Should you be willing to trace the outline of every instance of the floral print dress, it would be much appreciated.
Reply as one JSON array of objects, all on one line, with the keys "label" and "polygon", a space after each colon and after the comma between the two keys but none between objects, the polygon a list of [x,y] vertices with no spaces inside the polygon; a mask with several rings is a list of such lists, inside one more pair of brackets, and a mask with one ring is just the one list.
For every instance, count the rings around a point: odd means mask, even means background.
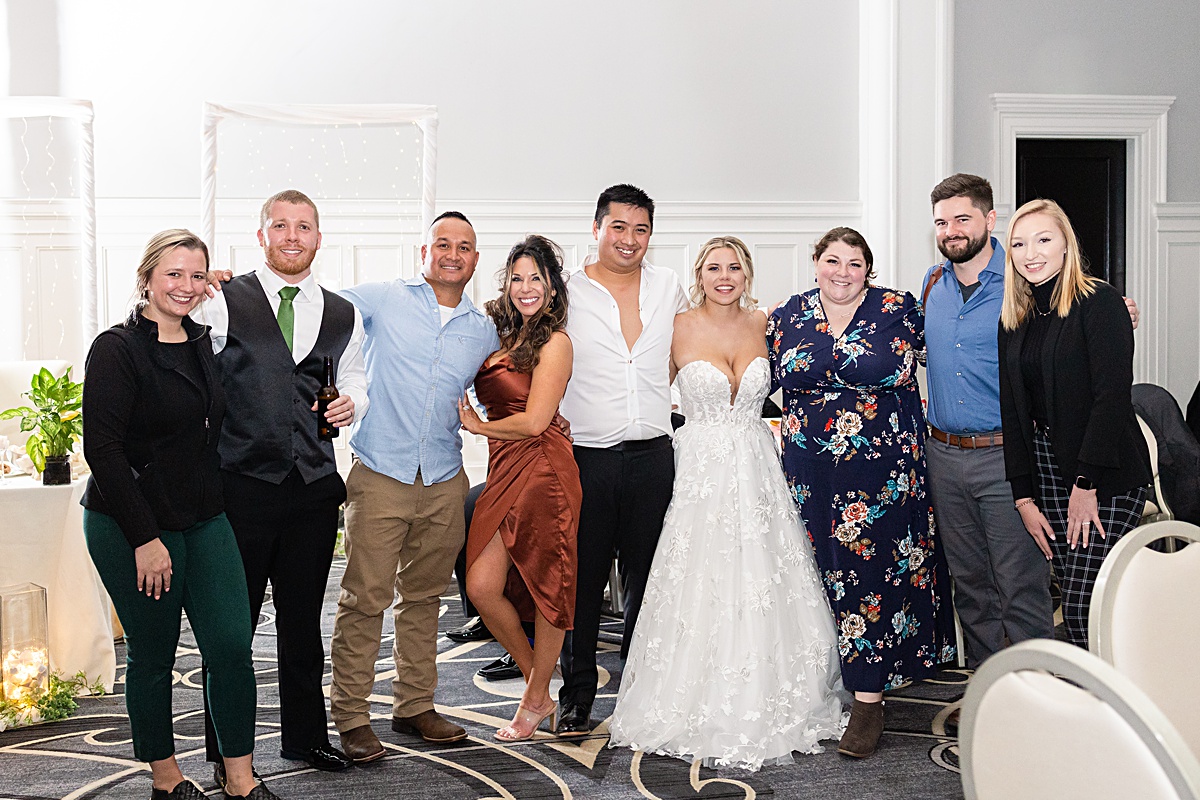
[{"label": "floral print dress", "polygon": [[767,336],[774,387],[783,387],[785,407],[782,429],[784,471],[815,549],[817,565],[835,617],[844,686],[851,691],[878,692],[924,677],[954,656],[953,630],[947,580],[936,545],[934,517],[926,486],[925,423],[915,369],[924,356],[924,318],[912,294],[871,286],[841,338],[831,336],[817,289],[791,298],[770,316]]}]

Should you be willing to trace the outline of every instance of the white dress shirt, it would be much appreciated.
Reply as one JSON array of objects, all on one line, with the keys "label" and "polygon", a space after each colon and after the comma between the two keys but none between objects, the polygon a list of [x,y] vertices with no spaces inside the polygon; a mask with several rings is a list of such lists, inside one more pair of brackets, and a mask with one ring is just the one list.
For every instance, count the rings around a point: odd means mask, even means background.
[{"label": "white dress shirt", "polygon": [[[294,318],[292,359],[298,364],[309,355],[317,340],[323,315],[324,296],[311,272],[300,283],[290,285],[264,264],[255,273],[263,289],[273,314],[277,316],[280,302],[279,290],[285,286],[294,285],[300,290],[293,299]],[[354,401],[354,422],[360,420],[368,409],[367,380],[362,351],[364,336],[364,327],[361,313],[354,307],[353,326],[351,336],[338,362],[336,384],[339,394],[348,396]],[[215,297],[208,299],[190,314],[195,321],[209,326],[214,353],[220,353],[225,348],[229,325],[228,307],[222,292],[217,292]]]},{"label": "white dress shirt", "polygon": [[618,303],[607,289],[589,277],[584,268],[597,260],[591,255],[569,275],[568,292],[569,307],[567,328],[574,350],[573,371],[559,410],[570,423],[575,445],[604,448],[629,440],[643,440],[671,434],[670,349],[675,315],[687,309],[687,299],[676,273],[642,262],[639,301],[642,331],[631,350],[622,335]]}]

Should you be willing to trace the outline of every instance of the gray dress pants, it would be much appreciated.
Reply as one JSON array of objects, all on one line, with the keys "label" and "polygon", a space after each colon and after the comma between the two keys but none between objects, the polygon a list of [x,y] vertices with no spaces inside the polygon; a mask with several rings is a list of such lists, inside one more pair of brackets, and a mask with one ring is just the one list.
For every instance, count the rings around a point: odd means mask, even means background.
[{"label": "gray dress pants", "polygon": [[938,533],[954,584],[954,605],[963,629],[968,666],[974,668],[1003,647],[1006,636],[1012,644],[1032,638],[1054,638],[1054,629],[1049,586],[1051,566],[1026,530],[1015,508],[1011,488],[1005,477],[1002,446],[963,450],[930,437],[925,441],[930,486]]}]

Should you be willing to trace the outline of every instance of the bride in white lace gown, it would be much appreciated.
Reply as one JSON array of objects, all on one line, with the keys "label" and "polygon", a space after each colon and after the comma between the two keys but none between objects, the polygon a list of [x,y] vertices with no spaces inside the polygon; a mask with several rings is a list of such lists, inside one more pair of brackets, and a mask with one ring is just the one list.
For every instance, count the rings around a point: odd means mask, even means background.
[{"label": "bride in white lace gown", "polygon": [[746,246],[733,237],[718,237],[701,248],[693,299],[700,306],[677,317],[672,350],[686,423],[675,436],[676,477],[672,502],[666,515],[610,725],[610,745],[701,761],[707,766],[737,766],[754,770],[766,764],[791,763],[791,752],[820,753],[819,740],[840,738],[844,725],[836,632],[809,542],[784,479],[772,434],[760,414],[771,385],[765,346],[765,315],[745,309],[752,271]]}]

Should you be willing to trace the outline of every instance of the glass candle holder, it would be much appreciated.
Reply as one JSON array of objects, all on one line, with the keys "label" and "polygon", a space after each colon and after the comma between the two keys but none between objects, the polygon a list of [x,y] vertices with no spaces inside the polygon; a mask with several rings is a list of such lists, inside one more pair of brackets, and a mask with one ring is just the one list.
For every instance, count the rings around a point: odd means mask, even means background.
[{"label": "glass candle holder", "polygon": [[4,700],[29,706],[49,688],[49,639],[46,589],[31,582],[0,588],[0,677]]}]

